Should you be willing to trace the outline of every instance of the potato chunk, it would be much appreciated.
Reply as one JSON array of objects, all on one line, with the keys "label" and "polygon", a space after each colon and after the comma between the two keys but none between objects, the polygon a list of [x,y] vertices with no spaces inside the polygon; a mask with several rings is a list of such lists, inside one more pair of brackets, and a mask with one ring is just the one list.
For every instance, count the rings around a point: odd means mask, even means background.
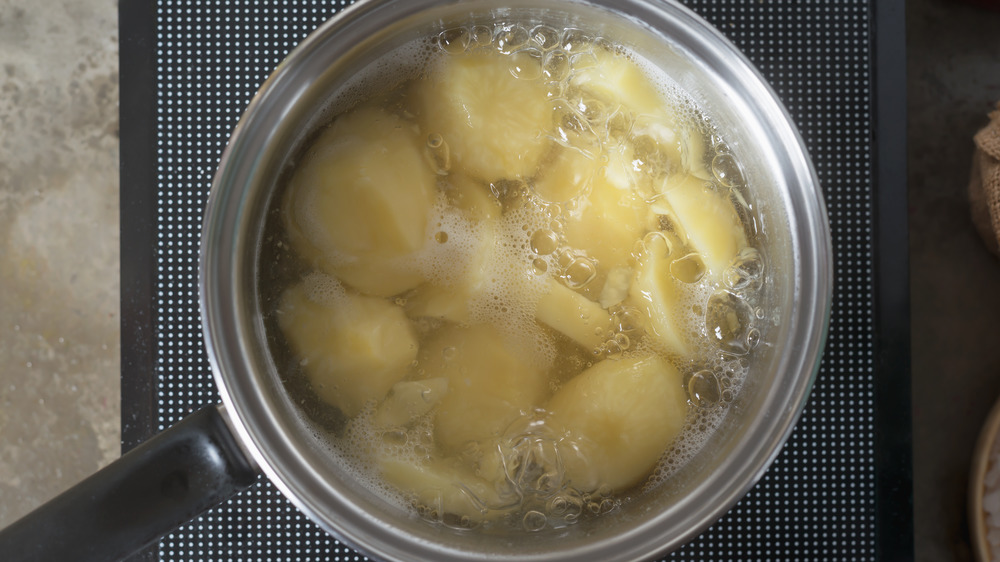
[{"label": "potato chunk", "polygon": [[458,324],[466,324],[471,320],[470,307],[480,299],[489,286],[490,280],[499,267],[496,224],[491,221],[484,221],[470,228],[469,236],[473,238],[470,251],[453,253],[451,257],[455,274],[449,283],[426,283],[419,287],[408,296],[406,304],[407,314],[414,318],[423,317],[439,318]]},{"label": "potato chunk", "polygon": [[683,357],[689,356],[693,350],[680,302],[682,295],[679,281],[672,276],[670,268],[673,258],[665,239],[654,238],[646,243],[646,250],[642,256],[636,276],[629,290],[629,298],[632,304],[644,312],[647,330],[657,341],[661,350]]},{"label": "potato chunk", "polygon": [[396,294],[419,284],[420,276],[407,268],[405,257],[422,248],[428,239],[427,227],[436,192],[436,176],[424,159],[416,138],[415,127],[397,116],[372,107],[362,107],[339,118],[323,132],[298,166],[289,186],[285,202],[285,219],[292,243],[301,256],[340,278],[360,292],[380,296]]},{"label": "potato chunk", "polygon": [[418,118],[424,134],[440,134],[449,147],[453,170],[463,172],[476,179],[489,183],[502,179],[527,179],[534,175],[539,163],[551,145],[552,114],[543,82],[536,80],[525,80],[514,77],[509,70],[509,62],[497,54],[486,52],[472,52],[447,57],[429,79],[421,82],[416,94],[418,101]]},{"label": "potato chunk", "polygon": [[540,405],[546,397],[548,388],[544,372],[525,358],[531,354],[512,345],[503,335],[487,324],[468,327],[446,327],[422,347],[419,356],[419,367],[427,377],[439,377],[447,379],[447,392],[438,404],[434,418],[434,432],[436,440],[446,454],[456,452],[469,442],[485,440],[499,433],[522,413]]},{"label": "potato chunk", "polygon": [[536,308],[536,319],[562,333],[588,350],[595,350],[605,341],[603,332],[609,329],[611,322],[610,314],[597,303],[567,287],[554,279],[549,279],[548,292],[541,297]]},{"label": "potato chunk", "polygon": [[690,246],[699,253],[710,274],[719,278],[729,266],[737,255],[747,246],[745,233],[734,208],[730,201],[721,194],[712,189],[707,182],[693,175],[670,179],[663,187],[663,194],[687,235]]},{"label": "potato chunk", "polygon": [[534,193],[547,202],[563,203],[587,195],[590,190],[591,183],[598,174],[602,166],[600,159],[586,155],[576,150],[559,147],[552,158],[546,161],[533,185]]},{"label": "potato chunk", "polygon": [[[632,247],[641,236],[645,226],[646,204],[629,185],[621,185],[611,180],[604,168],[594,175],[590,184],[589,195],[584,203],[564,220],[564,235],[568,244],[573,247],[584,251],[597,260],[599,269],[605,274],[614,268],[627,267]],[[586,158],[581,155],[577,158]]]},{"label": "potato chunk", "polygon": [[667,162],[652,163],[661,168],[667,163],[675,168],[679,166],[693,173],[708,178],[711,174],[705,170],[705,148],[701,133],[688,126],[682,125],[675,112],[661,92],[637,64],[628,58],[599,48],[595,53],[596,64],[580,71],[572,81],[573,86],[585,96],[591,96],[611,110],[623,112],[631,121],[632,144],[637,150],[634,156],[648,167],[650,160],[663,159]]},{"label": "potato chunk", "polygon": [[490,191],[488,186],[460,174],[454,173],[448,175],[444,182],[444,190],[450,203],[456,208],[464,212],[471,220],[479,222],[495,219],[500,216],[502,210],[500,202]]},{"label": "potato chunk", "polygon": [[287,290],[277,311],[279,325],[293,351],[302,361],[304,371],[318,396],[323,400],[337,407],[348,417],[356,416],[367,401],[383,399],[391,388],[405,376],[417,354],[417,341],[413,330],[402,309],[382,299],[347,293],[334,278],[314,273],[306,281]]},{"label": "potato chunk", "polygon": [[637,65],[627,58],[602,48],[594,48],[595,64],[580,69],[571,80],[572,85],[598,98],[609,108],[622,107],[636,115],[644,115],[659,116],[664,115],[662,95]]},{"label": "potato chunk", "polygon": [[388,395],[375,412],[374,421],[377,426],[401,426],[406,425],[429,412],[441,399],[447,391],[447,379],[441,378],[433,378],[419,381],[402,381],[395,384],[390,391]]},{"label": "potato chunk", "polygon": [[468,467],[444,459],[416,462],[412,460],[381,456],[377,461],[383,477],[390,483],[409,495],[416,505],[426,510],[436,519],[443,519],[448,515],[458,518],[467,518],[466,524],[475,524],[499,517],[504,513],[495,508],[502,503],[494,484],[478,476]]},{"label": "potato chunk", "polygon": [[661,456],[683,428],[688,407],[680,372],[669,363],[657,356],[604,360],[571,379],[553,396],[548,405],[550,423],[568,439],[582,455],[563,455],[567,476],[572,484],[583,490],[592,490],[605,485],[616,491],[625,490],[641,482],[653,469]]}]

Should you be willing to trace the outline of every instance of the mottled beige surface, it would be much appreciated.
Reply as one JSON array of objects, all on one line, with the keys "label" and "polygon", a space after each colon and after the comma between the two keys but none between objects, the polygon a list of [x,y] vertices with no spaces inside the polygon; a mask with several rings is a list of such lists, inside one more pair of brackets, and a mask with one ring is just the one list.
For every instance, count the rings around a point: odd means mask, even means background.
[{"label": "mottled beige surface", "polygon": [[116,0],[0,0],[0,528],[116,458],[119,453],[119,375],[118,89],[117,4]]}]

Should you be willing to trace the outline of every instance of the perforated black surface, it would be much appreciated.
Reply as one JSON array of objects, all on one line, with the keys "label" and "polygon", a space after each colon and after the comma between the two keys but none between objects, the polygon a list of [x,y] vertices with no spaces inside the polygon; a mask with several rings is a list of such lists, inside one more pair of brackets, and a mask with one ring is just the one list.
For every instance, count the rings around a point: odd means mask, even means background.
[{"label": "perforated black surface", "polygon": [[[818,380],[802,419],[776,462],[760,482],[727,516],[668,560],[871,560],[880,552],[877,528],[878,487],[876,391],[882,380],[876,355],[877,243],[874,61],[876,32],[872,5],[860,0],[833,2],[695,0],[685,3],[725,33],[755,63],[789,109],[811,152],[826,196],[836,255],[836,288],[829,340]],[[203,207],[223,148],[250,97],[287,52],[347,2],[282,1],[267,4],[229,0],[162,1],[155,8],[155,46],[155,193],[155,228],[148,230],[154,250],[151,317],[153,382],[125,369],[123,410],[150,408],[151,419],[132,418],[158,431],[218,398],[203,347],[197,303],[197,259]],[[158,550],[163,561],[272,560],[363,560],[297,512],[270,484],[264,482],[163,539]],[[142,402],[143,392],[152,392],[152,405]],[[905,521],[898,532],[910,532]],[[123,308],[137,305],[123,299]]]}]

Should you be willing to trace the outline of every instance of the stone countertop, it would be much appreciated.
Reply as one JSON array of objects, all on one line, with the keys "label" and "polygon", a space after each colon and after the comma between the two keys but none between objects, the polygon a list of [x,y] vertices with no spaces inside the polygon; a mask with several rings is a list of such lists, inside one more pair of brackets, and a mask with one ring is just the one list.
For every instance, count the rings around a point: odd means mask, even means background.
[{"label": "stone countertop", "polygon": [[117,4],[116,0],[0,0],[0,343],[0,528],[114,459],[119,455],[119,378],[118,85]]}]

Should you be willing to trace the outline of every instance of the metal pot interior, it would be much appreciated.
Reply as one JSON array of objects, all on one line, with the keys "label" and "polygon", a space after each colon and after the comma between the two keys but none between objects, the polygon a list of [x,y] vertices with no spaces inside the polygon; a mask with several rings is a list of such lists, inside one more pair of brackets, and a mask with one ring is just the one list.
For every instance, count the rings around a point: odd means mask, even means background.
[{"label": "metal pot interior", "polygon": [[[684,8],[663,2],[541,1],[475,2],[398,1],[358,2],[316,31],[281,64],[255,97],[229,143],[213,186],[202,241],[201,285],[202,311],[209,354],[225,405],[245,446],[275,485],[310,518],[352,546],[380,558],[453,560],[518,558],[527,560],[632,559],[679,547],[722,515],[755,483],[779,451],[802,410],[817,369],[830,308],[831,250],[819,185],[800,138],[772,92],[744,58],[714,30]],[[558,530],[511,534],[462,531],[428,523],[358,484],[357,475],[345,470],[316,425],[290,399],[267,343],[266,308],[259,285],[264,230],[288,169],[312,133],[343,108],[350,86],[367,63],[413,40],[471,20],[489,21],[496,17],[550,21],[589,30],[632,49],[667,71],[726,134],[731,150],[743,164],[768,242],[767,307],[776,319],[752,359],[756,363],[719,428],[696,456],[666,484],[627,503],[620,511]]]}]

